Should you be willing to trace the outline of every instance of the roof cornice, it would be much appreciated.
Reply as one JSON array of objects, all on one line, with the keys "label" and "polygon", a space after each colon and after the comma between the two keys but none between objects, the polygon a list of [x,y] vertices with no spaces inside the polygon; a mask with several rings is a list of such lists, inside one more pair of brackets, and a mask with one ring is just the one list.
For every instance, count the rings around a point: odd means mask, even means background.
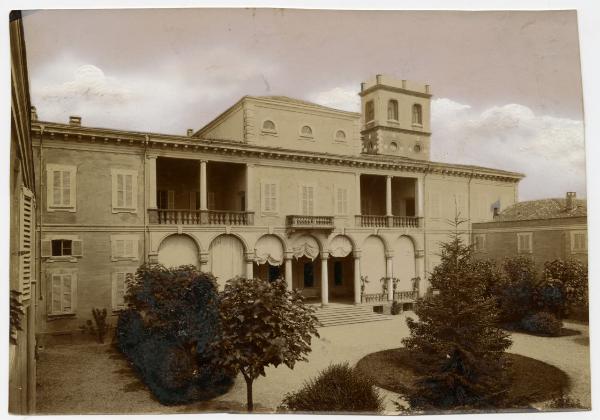
[{"label": "roof cornice", "polygon": [[431,98],[432,94],[415,91],[387,85],[383,84],[376,84],[369,87],[363,91],[359,92],[359,96],[364,96],[376,90],[384,90],[392,92],[405,94],[418,97],[425,98]]},{"label": "roof cornice", "polygon": [[32,125],[32,133],[38,137],[43,127],[45,138],[68,141],[99,143],[115,145],[136,145],[150,149],[212,153],[217,154],[228,154],[282,160],[370,169],[396,170],[403,171],[469,177],[507,182],[517,182],[525,176],[519,173],[469,165],[451,164],[377,155],[361,155],[357,156],[303,151],[260,146],[236,141],[197,138],[148,132],[141,132],[77,126],[49,122],[35,121]]}]

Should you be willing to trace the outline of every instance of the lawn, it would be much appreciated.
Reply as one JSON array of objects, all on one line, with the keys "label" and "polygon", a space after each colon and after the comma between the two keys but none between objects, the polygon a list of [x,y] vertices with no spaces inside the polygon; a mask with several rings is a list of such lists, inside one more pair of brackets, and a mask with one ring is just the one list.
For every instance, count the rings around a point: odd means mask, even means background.
[{"label": "lawn", "polygon": [[[516,354],[508,353],[509,360],[512,362],[509,374],[512,378],[512,384],[509,394],[509,400],[521,402],[507,408],[526,408],[532,403],[554,399],[566,393],[569,386],[569,380],[567,374],[558,368],[538,360]],[[415,369],[415,365],[408,352],[405,348],[397,348],[369,354],[358,362],[357,368],[366,374],[373,376],[378,386],[397,393],[402,394],[413,384],[418,375]],[[373,372],[378,372],[374,376]]]}]

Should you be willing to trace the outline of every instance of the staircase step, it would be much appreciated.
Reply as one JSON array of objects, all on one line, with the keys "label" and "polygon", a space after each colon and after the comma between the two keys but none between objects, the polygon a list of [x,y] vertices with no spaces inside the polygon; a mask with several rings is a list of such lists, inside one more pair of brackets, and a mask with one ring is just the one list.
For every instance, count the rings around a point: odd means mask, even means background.
[{"label": "staircase step", "polygon": [[320,325],[324,327],[329,326],[344,325],[371,322],[384,321],[393,319],[391,316],[373,312],[371,306],[361,306],[337,304],[334,304],[323,307],[318,307],[315,313],[319,321]]}]

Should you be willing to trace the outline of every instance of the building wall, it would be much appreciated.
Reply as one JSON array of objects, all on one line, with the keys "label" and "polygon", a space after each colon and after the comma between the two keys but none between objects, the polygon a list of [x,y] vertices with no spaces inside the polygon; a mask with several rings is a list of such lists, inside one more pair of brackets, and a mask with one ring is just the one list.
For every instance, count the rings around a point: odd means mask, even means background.
[{"label": "building wall", "polygon": [[241,142],[245,141],[244,124],[244,112],[242,103],[238,103],[224,113],[218,124],[210,125],[203,133],[203,138],[228,140]]},{"label": "building wall", "polygon": [[[564,218],[524,221],[478,223],[473,225],[473,235],[484,235],[485,248],[475,254],[479,259],[491,259],[500,264],[505,257],[512,257],[523,256],[532,258],[535,263],[538,273],[542,273],[545,262],[557,259],[575,259],[587,265],[587,250],[582,252],[572,249],[572,242],[571,235],[575,232],[587,232],[587,221],[585,217],[576,217],[572,218]],[[532,233],[532,252],[519,252],[518,247],[518,233]]]}]

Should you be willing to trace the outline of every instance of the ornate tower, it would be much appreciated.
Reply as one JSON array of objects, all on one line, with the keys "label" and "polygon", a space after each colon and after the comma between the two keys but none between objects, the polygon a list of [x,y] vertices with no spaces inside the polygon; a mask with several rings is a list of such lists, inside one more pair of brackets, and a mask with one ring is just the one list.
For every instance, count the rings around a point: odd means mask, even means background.
[{"label": "ornate tower", "polygon": [[361,83],[361,133],[363,153],[406,157],[414,159],[425,160],[430,160],[430,109],[431,95],[429,85],[420,84],[404,80],[399,81],[377,74],[376,79]]}]

